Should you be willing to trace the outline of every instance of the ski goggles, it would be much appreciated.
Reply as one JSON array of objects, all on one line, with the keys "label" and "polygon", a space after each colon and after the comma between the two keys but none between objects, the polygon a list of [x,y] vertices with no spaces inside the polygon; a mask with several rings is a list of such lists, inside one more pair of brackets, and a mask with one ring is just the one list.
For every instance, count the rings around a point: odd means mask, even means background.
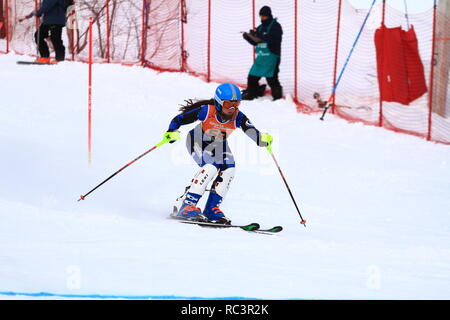
[{"label": "ski goggles", "polygon": [[240,101],[236,101],[224,100],[222,106],[224,109],[233,110],[237,110],[240,104]]}]

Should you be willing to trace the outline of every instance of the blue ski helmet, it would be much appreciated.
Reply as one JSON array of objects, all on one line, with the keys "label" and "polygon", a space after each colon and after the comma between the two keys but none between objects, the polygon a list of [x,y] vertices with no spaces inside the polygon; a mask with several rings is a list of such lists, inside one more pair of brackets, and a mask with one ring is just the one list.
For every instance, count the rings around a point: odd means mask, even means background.
[{"label": "blue ski helmet", "polygon": [[224,83],[220,85],[216,88],[214,99],[216,110],[221,111],[223,104],[223,102],[227,100],[230,101],[241,101],[241,94],[240,90],[235,84],[231,83]]}]

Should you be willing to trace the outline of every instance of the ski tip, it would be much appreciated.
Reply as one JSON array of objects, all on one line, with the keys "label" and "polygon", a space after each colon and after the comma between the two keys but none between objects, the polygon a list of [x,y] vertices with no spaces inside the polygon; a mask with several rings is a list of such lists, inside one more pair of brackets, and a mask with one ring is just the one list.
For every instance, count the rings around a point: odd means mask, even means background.
[{"label": "ski tip", "polygon": [[277,233],[282,231],[283,229],[283,227],[281,226],[276,226],[268,230],[270,232]]}]

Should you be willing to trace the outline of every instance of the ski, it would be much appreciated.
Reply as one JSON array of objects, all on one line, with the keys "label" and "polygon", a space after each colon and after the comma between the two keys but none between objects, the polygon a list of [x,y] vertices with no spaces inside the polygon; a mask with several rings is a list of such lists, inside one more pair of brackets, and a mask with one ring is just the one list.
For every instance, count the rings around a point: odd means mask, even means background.
[{"label": "ski", "polygon": [[181,223],[190,224],[194,224],[202,227],[219,228],[237,228],[241,229],[245,231],[264,234],[275,234],[281,232],[284,228],[281,226],[276,226],[271,228],[265,229],[260,229],[260,225],[257,223],[252,223],[244,225],[225,224],[208,221],[202,221],[188,220],[184,218],[179,217],[175,216],[176,212],[175,207],[173,212],[170,216],[170,218],[175,220]]},{"label": "ski", "polygon": [[280,232],[284,229],[280,226],[276,226],[271,228],[265,229],[260,229],[260,225],[257,223],[252,223],[245,225],[222,224],[221,223],[207,222],[188,220],[183,218],[171,217],[174,219],[182,223],[198,225],[202,227],[219,228],[238,228],[249,232],[265,234],[272,235]]},{"label": "ski", "polygon": [[20,65],[54,65],[57,63],[45,63],[34,61],[17,61],[16,63]]},{"label": "ski", "polygon": [[182,218],[171,216],[171,218],[179,222],[187,224],[193,224],[198,225],[202,227],[219,228],[238,228],[247,231],[257,231],[260,227],[261,226],[257,223],[252,223],[244,225],[225,224],[212,222],[202,221],[189,220]]},{"label": "ski", "polygon": [[259,232],[270,233],[278,233],[282,231],[283,229],[283,227],[281,226],[277,226],[267,229],[260,229],[256,230]]}]

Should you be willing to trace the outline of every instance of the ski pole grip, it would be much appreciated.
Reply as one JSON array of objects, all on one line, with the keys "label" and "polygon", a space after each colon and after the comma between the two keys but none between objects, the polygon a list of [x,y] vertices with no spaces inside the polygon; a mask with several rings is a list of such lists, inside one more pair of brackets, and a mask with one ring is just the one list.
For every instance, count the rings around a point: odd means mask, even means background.
[{"label": "ski pole grip", "polygon": [[167,141],[164,139],[155,146],[159,147],[163,145],[168,142],[169,141]]},{"label": "ski pole grip", "polygon": [[169,142],[170,143],[175,142],[175,141],[180,139],[180,135],[179,131],[174,131],[172,132],[166,132],[163,137],[163,138],[160,143],[157,144],[158,147],[164,144]]},{"label": "ski pole grip", "polygon": [[270,134],[264,133],[262,133],[261,138],[262,141],[266,143],[267,143],[266,149],[268,150],[270,154],[272,154],[272,150],[271,146],[272,144],[273,138]]}]

